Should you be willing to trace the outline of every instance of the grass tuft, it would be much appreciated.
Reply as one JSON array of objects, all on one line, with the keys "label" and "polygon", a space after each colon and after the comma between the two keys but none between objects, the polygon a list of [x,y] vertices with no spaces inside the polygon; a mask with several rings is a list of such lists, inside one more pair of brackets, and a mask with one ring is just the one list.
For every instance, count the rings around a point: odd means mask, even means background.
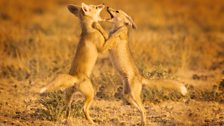
[{"label": "grass tuft", "polygon": [[[63,92],[61,91],[56,91],[58,92],[47,93],[39,102],[41,105],[41,107],[35,111],[35,115],[40,119],[52,121],[56,121],[62,119],[66,117],[66,111],[65,96]],[[82,101],[78,101],[76,102],[72,102],[70,116],[75,117],[84,117],[82,109],[83,103]]]}]

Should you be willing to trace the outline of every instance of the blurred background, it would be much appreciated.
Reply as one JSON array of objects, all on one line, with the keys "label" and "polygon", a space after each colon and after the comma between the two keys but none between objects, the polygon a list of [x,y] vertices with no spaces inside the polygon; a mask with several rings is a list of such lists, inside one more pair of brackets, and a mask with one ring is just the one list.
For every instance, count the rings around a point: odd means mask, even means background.
[{"label": "blurred background", "polygon": [[[0,30],[0,46],[1,60],[0,65],[1,69],[0,73],[1,77],[13,77],[19,79],[23,79],[29,76],[45,76],[50,74],[54,71],[67,71],[66,67],[69,67],[76,48],[80,33],[79,19],[72,15],[67,10],[66,5],[71,3],[80,5],[83,2],[90,4],[98,4],[103,3],[114,8],[121,9],[131,15],[139,28],[136,30],[131,30],[130,39],[130,47],[136,62],[141,69],[149,69],[155,66],[161,65],[173,71],[181,69],[197,71],[211,71],[223,68],[224,44],[223,40],[224,24],[224,6],[222,0],[217,0],[213,1],[209,0],[202,1],[198,0],[191,0],[187,1],[181,0],[174,1],[170,0],[160,0],[158,1],[152,0],[137,2],[133,0],[128,1],[122,0],[105,1],[81,1],[51,0],[41,1],[29,0],[25,2],[22,0],[2,0],[0,3],[0,21],[1,25]],[[105,10],[101,17],[108,17]],[[104,27],[109,24],[104,23]]]},{"label": "blurred background", "polygon": [[[116,9],[122,9],[133,18],[137,26],[137,30],[130,29],[130,49],[137,66],[144,76],[150,78],[166,78],[178,80],[186,84],[190,92],[189,99],[199,100],[201,102],[193,105],[198,106],[204,104],[204,101],[215,102],[214,109],[223,106],[224,74],[224,0],[143,0],[139,1],[133,0],[86,0],[80,1],[74,0],[47,0],[43,1],[37,0],[0,0],[0,87],[1,101],[0,108],[2,112],[0,115],[2,123],[10,125],[16,115],[24,115],[25,120],[28,118],[27,124],[30,124],[30,115],[34,110],[22,113],[21,111],[28,111],[30,104],[35,107],[39,103],[33,102],[37,96],[33,93],[38,91],[43,85],[54,77],[59,73],[68,73],[79,39],[79,36],[81,32],[78,18],[69,13],[66,7],[67,4],[74,4],[81,5],[81,1],[89,4],[99,4],[104,3],[109,6]],[[94,69],[92,79],[95,88],[97,92],[96,97],[104,99],[116,97],[119,100],[121,96],[120,91],[122,87],[121,81],[114,70],[107,53],[100,56]],[[181,99],[174,94],[167,96],[163,94],[158,94],[160,91],[149,94],[150,90],[143,90],[143,97],[146,102],[159,103],[163,101],[177,101]],[[193,121],[201,124],[207,119],[208,124],[223,123],[223,114],[218,113],[214,115],[208,112],[211,116],[201,116],[206,114],[199,110],[202,114],[193,115],[195,119],[190,119],[186,117],[190,125]],[[102,23],[102,26],[109,31],[111,25],[107,23]],[[101,17],[110,17],[104,9]],[[117,125],[109,121],[107,125]],[[19,119],[22,125],[24,120]],[[18,96],[16,101],[14,96]],[[13,104],[18,104],[18,106],[13,106]],[[213,122],[209,120],[213,117]],[[15,112],[20,112],[19,114],[15,114]],[[5,119],[10,121],[4,122]]]}]

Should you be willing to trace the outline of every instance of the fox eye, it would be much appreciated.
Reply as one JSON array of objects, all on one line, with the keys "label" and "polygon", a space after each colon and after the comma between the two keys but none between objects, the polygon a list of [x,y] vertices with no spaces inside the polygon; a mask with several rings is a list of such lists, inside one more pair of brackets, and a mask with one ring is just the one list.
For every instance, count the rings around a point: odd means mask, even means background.
[{"label": "fox eye", "polygon": [[116,13],[119,13],[119,11],[116,11]]},{"label": "fox eye", "polygon": [[96,7],[94,8],[98,9],[98,7]]}]

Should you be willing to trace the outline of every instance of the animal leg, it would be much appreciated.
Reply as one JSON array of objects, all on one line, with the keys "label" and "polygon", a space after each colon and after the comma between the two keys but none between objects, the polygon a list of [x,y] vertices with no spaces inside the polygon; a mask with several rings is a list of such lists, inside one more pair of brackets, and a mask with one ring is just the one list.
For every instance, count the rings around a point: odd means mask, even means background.
[{"label": "animal leg", "polygon": [[73,101],[72,97],[74,93],[74,87],[73,86],[68,88],[65,90],[65,97],[66,111],[66,119],[67,117],[67,120],[70,115],[71,107],[72,99]]},{"label": "animal leg", "polygon": [[131,102],[141,113],[141,119],[142,125],[146,125],[146,122],[145,109],[142,103],[141,96],[140,98],[142,87],[142,86],[141,82],[136,79],[137,80],[133,80],[130,84],[130,87],[132,99],[132,102]]},{"label": "animal leg", "polygon": [[94,98],[94,89],[90,80],[88,79],[84,80],[84,81],[80,83],[79,88],[80,91],[84,94],[86,99],[85,100],[83,108],[84,113],[88,121],[90,121],[93,125],[94,123],[94,122],[91,117],[89,113],[89,110],[92,102]]}]

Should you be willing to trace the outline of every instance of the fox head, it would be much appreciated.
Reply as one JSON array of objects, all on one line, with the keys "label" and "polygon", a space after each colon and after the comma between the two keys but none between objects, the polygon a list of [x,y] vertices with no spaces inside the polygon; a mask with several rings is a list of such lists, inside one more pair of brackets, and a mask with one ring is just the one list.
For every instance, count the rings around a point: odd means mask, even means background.
[{"label": "fox head", "polygon": [[123,11],[121,10],[116,10],[112,8],[108,7],[107,6],[107,11],[110,15],[111,17],[112,18],[106,21],[112,22],[116,27],[119,27],[125,25],[130,26],[135,29],[136,29],[136,26],[132,18]]},{"label": "fox head", "polygon": [[96,21],[100,21],[102,20],[100,16],[100,13],[103,9],[105,7],[104,4],[96,5],[88,5],[84,3],[83,4],[82,2],[81,7],[76,5],[73,5],[71,4],[67,6],[68,10],[73,14],[78,17],[82,19],[85,16],[90,17],[93,21],[98,22]]}]

